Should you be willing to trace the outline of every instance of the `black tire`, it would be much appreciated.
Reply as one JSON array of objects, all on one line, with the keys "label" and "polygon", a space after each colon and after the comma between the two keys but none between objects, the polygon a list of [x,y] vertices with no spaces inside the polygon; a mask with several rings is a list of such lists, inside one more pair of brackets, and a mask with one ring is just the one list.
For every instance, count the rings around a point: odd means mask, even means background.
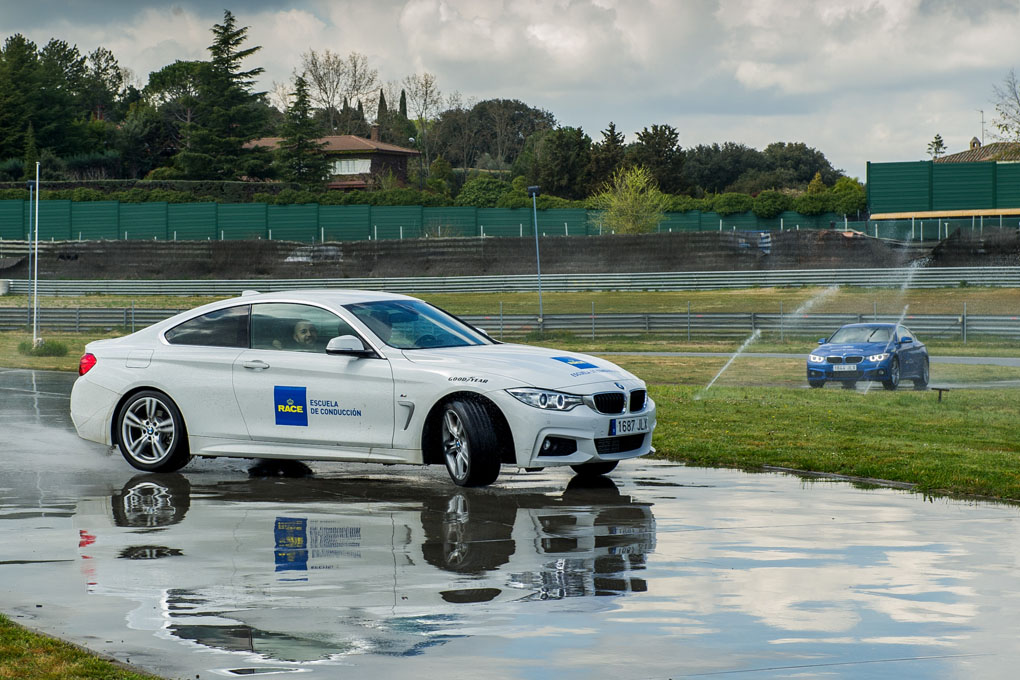
[{"label": "black tire", "polygon": [[618,466],[618,461],[606,461],[600,462],[580,464],[571,466],[577,476],[584,477],[592,477],[606,475],[613,471]]},{"label": "black tire", "polygon": [[856,381],[841,381],[841,387],[846,390],[856,390]]},{"label": "black tire", "polygon": [[896,390],[900,381],[900,365],[898,357],[894,356],[890,365],[889,374],[889,379],[882,382],[883,387],[887,390]]},{"label": "black tire", "polygon": [[920,376],[917,378],[913,379],[914,390],[926,390],[929,383],[930,377],[930,372],[929,359],[925,357],[922,363],[922,370]]},{"label": "black tire", "polygon": [[446,466],[452,480],[459,486],[486,486],[495,481],[500,471],[499,446],[496,436],[496,428],[489,413],[483,405],[476,401],[456,399],[443,406],[440,425],[441,447]]},{"label": "black tire", "polygon": [[185,466],[191,459],[184,420],[174,402],[165,394],[151,389],[133,395],[122,405],[117,414],[118,442],[122,455],[134,468],[150,472],[173,472]]},{"label": "black tire", "polygon": [[816,389],[824,387],[826,381],[822,380],[820,381],[814,380],[815,381],[809,380],[808,383],[810,388]]}]

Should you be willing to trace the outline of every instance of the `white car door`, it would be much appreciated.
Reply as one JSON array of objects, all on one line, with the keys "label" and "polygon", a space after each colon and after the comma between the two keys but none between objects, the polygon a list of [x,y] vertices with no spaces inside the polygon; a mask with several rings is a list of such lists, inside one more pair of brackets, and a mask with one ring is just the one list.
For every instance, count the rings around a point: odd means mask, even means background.
[{"label": "white car door", "polygon": [[324,346],[333,336],[357,334],[348,324],[330,311],[315,306],[291,303],[264,303],[252,305],[251,348],[241,353],[234,362],[233,381],[235,395],[251,438],[258,441],[333,446],[341,449],[388,448],[392,446],[394,419],[394,387],[390,363],[387,359],[326,355]]},{"label": "white car door", "polygon": [[207,313],[190,319],[166,331],[164,337],[168,344],[153,355],[147,370],[155,373],[181,411],[190,436],[222,439],[248,439],[247,430],[234,396],[232,381],[232,371],[236,358],[247,349],[249,342],[249,305],[240,305]]}]

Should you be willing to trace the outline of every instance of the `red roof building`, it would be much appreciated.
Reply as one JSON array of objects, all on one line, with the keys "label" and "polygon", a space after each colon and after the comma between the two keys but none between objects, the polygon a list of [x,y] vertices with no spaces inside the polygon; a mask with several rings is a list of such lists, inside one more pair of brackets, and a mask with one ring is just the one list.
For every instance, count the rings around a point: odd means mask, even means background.
[{"label": "red roof building", "polygon": [[[407,159],[419,156],[419,151],[379,141],[379,129],[377,125],[372,125],[370,139],[354,135],[339,135],[327,136],[317,139],[323,145],[322,150],[332,162],[331,176],[327,183],[328,189],[347,190],[366,189],[372,187],[379,177],[392,173],[402,184],[407,181]],[[277,147],[284,139],[279,137],[267,137],[253,140],[245,146]]]}]

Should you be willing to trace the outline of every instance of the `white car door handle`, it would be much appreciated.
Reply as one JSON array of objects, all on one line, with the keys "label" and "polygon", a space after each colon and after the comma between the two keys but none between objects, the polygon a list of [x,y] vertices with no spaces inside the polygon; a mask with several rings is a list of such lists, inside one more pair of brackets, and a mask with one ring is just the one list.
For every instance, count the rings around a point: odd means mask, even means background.
[{"label": "white car door handle", "polygon": [[242,362],[243,367],[247,369],[258,370],[262,370],[267,369],[271,366],[269,364],[263,361],[259,360],[254,360],[250,361],[246,361]]}]

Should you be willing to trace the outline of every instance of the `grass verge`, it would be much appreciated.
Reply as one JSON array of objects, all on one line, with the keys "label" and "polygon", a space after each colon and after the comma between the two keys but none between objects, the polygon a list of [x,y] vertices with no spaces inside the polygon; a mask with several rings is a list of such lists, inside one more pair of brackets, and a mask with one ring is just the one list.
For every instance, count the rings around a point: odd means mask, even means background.
[{"label": "grass verge", "polygon": [[36,680],[66,680],[70,679],[107,680],[151,680],[156,677],[126,670],[110,662],[101,659],[73,645],[34,633],[14,623],[0,613],[0,678],[7,680],[31,679]]},{"label": "grass verge", "polygon": [[972,495],[1020,501],[1020,435],[1016,423],[1016,390],[958,390],[939,402],[933,392],[871,390],[867,394],[855,391],[716,387],[704,394],[699,387],[654,384],[649,391],[659,407],[655,444],[660,457],[700,465],[755,469],[771,466],[913,483],[923,493]]}]

